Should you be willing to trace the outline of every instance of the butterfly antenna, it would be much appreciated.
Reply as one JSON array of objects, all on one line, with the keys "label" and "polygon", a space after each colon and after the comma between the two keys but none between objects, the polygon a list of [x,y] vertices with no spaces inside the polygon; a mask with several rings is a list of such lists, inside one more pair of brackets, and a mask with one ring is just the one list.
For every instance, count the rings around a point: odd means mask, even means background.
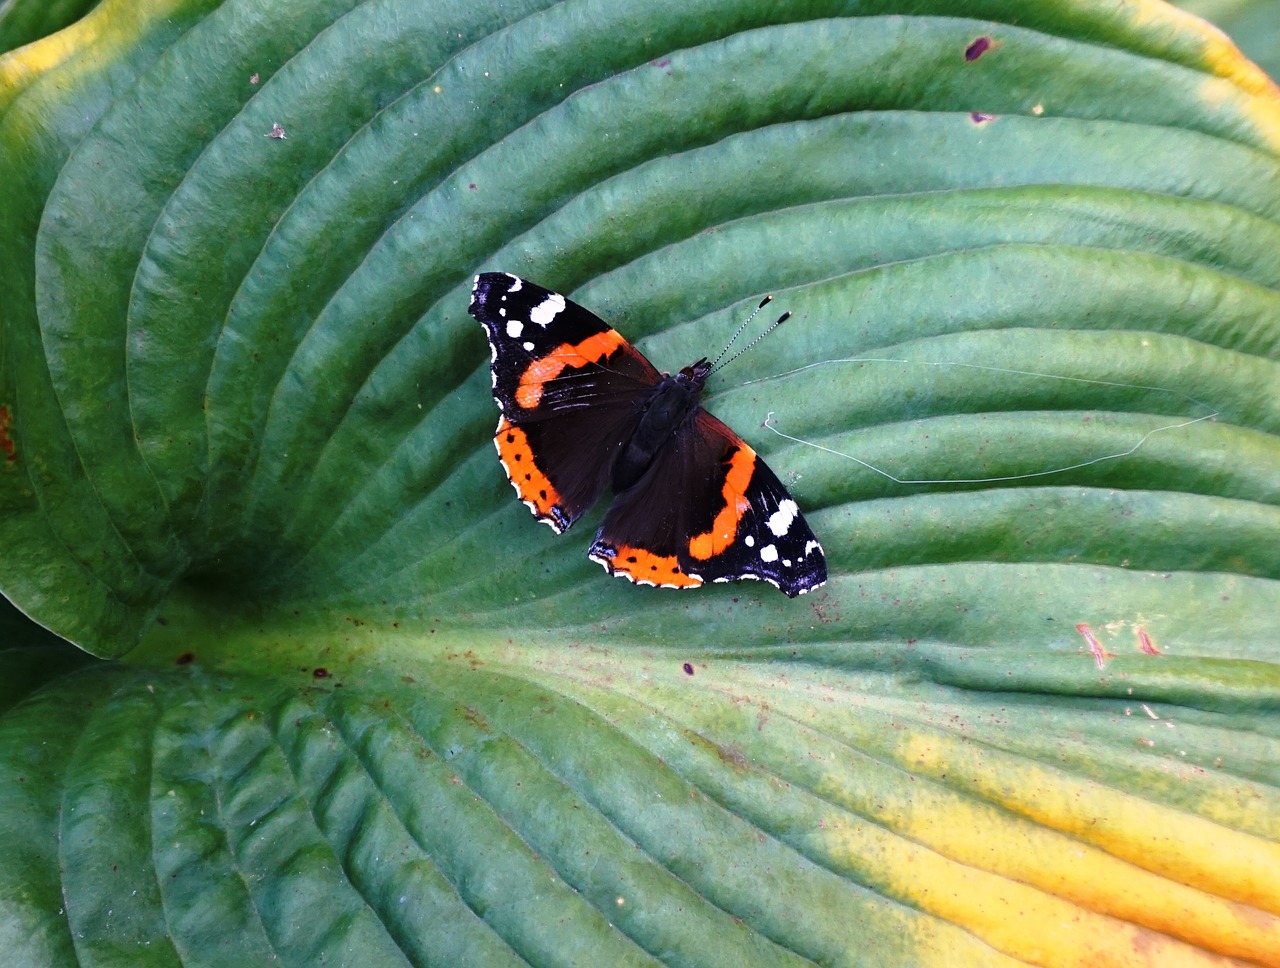
[{"label": "butterfly antenna", "polygon": [[723,357],[749,324],[762,309],[773,299],[773,295],[766,295],[760,302],[756,308],[740,325],[726,344],[719,355],[712,362],[711,367],[713,371],[716,366]]},{"label": "butterfly antenna", "polygon": [[[775,322],[746,345],[722,363],[718,362],[720,357],[713,363],[712,370],[724,368],[751,349],[767,336],[791,317],[792,313],[788,311],[780,315]],[[769,296],[756,311],[769,301]],[[724,355],[723,350],[720,356]]]}]

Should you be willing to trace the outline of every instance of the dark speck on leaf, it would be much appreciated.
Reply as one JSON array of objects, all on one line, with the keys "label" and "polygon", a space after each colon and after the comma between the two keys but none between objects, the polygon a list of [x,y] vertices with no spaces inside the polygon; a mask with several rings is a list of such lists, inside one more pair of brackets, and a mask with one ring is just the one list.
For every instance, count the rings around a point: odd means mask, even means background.
[{"label": "dark speck on leaf", "polygon": [[992,41],[990,37],[986,36],[980,36],[974,40],[966,47],[964,56],[967,62],[971,62],[975,61],[990,49],[992,45]]}]

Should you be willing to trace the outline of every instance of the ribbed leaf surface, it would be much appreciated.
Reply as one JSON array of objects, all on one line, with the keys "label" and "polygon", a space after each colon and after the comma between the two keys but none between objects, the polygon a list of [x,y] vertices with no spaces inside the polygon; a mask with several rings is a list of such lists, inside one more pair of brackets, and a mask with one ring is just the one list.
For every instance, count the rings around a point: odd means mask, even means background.
[{"label": "ribbed leaf surface", "polygon": [[[1280,964],[1280,666],[1280,91],[1211,27],[1163,5],[960,3],[310,0],[107,0],[78,25],[0,60],[0,588],[16,607],[0,624],[11,650],[0,654],[0,947],[20,964],[1139,965]],[[825,544],[831,582],[794,602],[756,582],[675,594],[609,579],[584,554],[601,510],[556,538],[513,499],[490,442],[495,419],[482,329],[465,313],[472,274],[516,271],[594,308],[666,370],[712,355],[765,292],[793,319],[712,382],[707,405],[768,457]],[[97,657],[45,642],[18,610]]]}]

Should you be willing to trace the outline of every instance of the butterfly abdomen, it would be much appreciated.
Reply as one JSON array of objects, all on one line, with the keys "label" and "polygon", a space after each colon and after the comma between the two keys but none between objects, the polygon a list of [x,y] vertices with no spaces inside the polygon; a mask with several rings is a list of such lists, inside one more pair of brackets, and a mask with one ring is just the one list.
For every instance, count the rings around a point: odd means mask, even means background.
[{"label": "butterfly abdomen", "polygon": [[636,484],[664,448],[672,445],[680,429],[698,410],[698,390],[677,376],[667,376],[653,391],[646,403],[634,431],[619,454],[612,471],[611,487],[614,493],[621,493]]}]

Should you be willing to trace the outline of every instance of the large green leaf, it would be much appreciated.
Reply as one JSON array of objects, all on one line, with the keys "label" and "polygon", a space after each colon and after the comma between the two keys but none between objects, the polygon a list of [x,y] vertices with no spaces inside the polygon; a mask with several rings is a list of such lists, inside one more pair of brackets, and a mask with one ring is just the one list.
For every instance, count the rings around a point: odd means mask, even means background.
[{"label": "large green leaf", "polygon": [[72,23],[98,4],[99,0],[0,0],[0,52],[4,52],[39,39]]},{"label": "large green leaf", "polygon": [[1178,0],[1178,6],[1208,20],[1223,30],[1238,43],[1244,54],[1254,60],[1273,78],[1280,77],[1280,7],[1269,0]]},{"label": "large green leaf", "polygon": [[[2,617],[0,720],[0,946],[19,963],[658,964],[1279,964],[1280,554],[1280,92],[1219,34],[1156,4],[524,2],[108,0],[75,27],[0,59],[0,586],[17,609]],[[666,593],[609,579],[584,556],[595,516],[556,539],[513,500],[494,454],[485,340],[464,309],[476,269],[509,269],[574,295],[670,369],[716,349],[765,291],[794,318],[713,384],[709,403],[782,473],[828,551],[831,583],[794,602],[757,583]],[[52,644],[22,614],[86,650]]]}]

